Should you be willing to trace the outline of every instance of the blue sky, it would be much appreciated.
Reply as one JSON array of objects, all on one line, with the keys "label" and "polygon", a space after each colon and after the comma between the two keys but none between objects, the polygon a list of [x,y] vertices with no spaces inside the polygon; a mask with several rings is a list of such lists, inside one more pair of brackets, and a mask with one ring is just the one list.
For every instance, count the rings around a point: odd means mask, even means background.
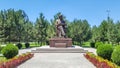
[{"label": "blue sky", "polygon": [[38,17],[40,12],[42,12],[44,14],[45,18],[49,20],[53,18],[53,17],[57,12],[61,12],[65,15],[67,19],[71,21],[77,18],[78,19],[83,19],[81,20],[86,19],[88,21],[91,26],[96,25],[100,25],[101,21],[105,19],[107,19],[107,12],[105,11],[110,10],[110,17],[116,22],[118,20],[120,20],[120,0],[0,0],[0,10],[8,9],[10,8],[14,8],[16,10],[21,9],[25,11],[29,17],[30,20],[34,22],[35,22],[36,18]]}]

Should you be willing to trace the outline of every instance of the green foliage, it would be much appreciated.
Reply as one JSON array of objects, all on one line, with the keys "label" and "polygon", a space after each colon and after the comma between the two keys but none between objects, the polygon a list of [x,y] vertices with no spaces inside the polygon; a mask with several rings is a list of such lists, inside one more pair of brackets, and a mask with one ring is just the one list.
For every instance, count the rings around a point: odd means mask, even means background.
[{"label": "green foliage", "polygon": [[95,42],[90,42],[90,45],[93,49],[95,46]]},{"label": "green foliage", "polygon": [[27,43],[25,43],[25,47],[28,48],[30,47],[30,45],[27,41]]},{"label": "green foliage", "polygon": [[36,47],[40,47],[38,43],[39,42],[29,42],[30,46],[30,48]]},{"label": "green foliage", "polygon": [[18,48],[12,44],[7,44],[2,50],[2,54],[8,59],[15,57],[18,53]]},{"label": "green foliage", "polygon": [[0,45],[0,52],[1,54],[2,47]]},{"label": "green foliage", "polygon": [[[19,10],[9,9],[7,10],[1,10],[0,13],[0,41],[5,42],[37,42],[43,44],[44,42],[48,44],[49,38],[50,38],[54,37],[56,33],[55,32],[55,22],[58,17],[59,14],[63,14],[61,12],[58,13],[54,15],[54,18],[50,20],[50,22],[46,19],[43,13],[40,13],[38,18],[37,18],[35,23],[31,22],[28,17],[26,13],[22,10]],[[120,21],[115,22],[111,19],[101,21],[101,22],[100,26],[94,26],[91,28],[88,21],[87,20],[75,19],[72,21],[71,22],[65,18],[65,16],[63,15],[64,19],[67,24],[68,28],[67,29],[67,34],[69,38],[72,38],[73,42],[76,42],[72,44],[77,44],[81,45],[82,43],[91,39],[96,42],[98,41],[102,42],[106,41],[110,43],[119,43],[120,39]],[[96,49],[98,45],[95,45]]]},{"label": "green foliage", "polygon": [[90,42],[83,42],[82,47],[90,47]]},{"label": "green foliage", "polygon": [[1,50],[5,47],[0,46],[0,52],[1,54]]},{"label": "green foliage", "polygon": [[97,52],[98,56],[100,56],[104,58],[105,59],[106,59],[110,60],[111,58],[111,54],[112,56],[113,49],[112,45],[108,44],[104,44],[99,46],[98,45]]},{"label": "green foliage", "polygon": [[73,22],[68,25],[68,30],[69,32],[68,37],[72,38],[75,42],[79,42],[80,46],[81,45],[83,41],[88,41],[91,37],[90,25],[89,24],[87,20],[79,20],[75,19]]},{"label": "green foliage", "polygon": [[0,56],[0,62],[4,62],[7,61],[6,57],[2,56]]},{"label": "green foliage", "polygon": [[36,29],[36,39],[38,42],[39,44],[41,41],[41,45],[42,47],[42,43],[47,41],[47,35],[48,37],[47,33],[48,25],[48,21],[44,19],[46,18],[44,17],[43,13],[40,13],[39,18],[36,19],[35,27]]},{"label": "green foliage", "polygon": [[[98,41],[105,42],[106,41],[110,43],[116,43],[117,41],[117,44],[120,40],[120,30],[119,32],[120,27],[118,26],[120,26],[120,22],[118,20],[117,24],[116,22],[113,22],[113,20],[109,18],[110,19],[104,20],[102,21],[100,25],[101,26],[96,27],[98,26],[93,26],[92,31],[92,38],[95,42]],[[116,23],[116,24],[115,25],[115,23]]]},{"label": "green foliage", "polygon": [[101,42],[96,42],[95,44],[95,48],[96,48],[99,46],[104,44]]},{"label": "green foliage", "polygon": [[92,41],[94,41],[95,42],[101,40],[99,39],[100,35],[100,31],[99,27],[95,26],[93,26],[91,31],[92,33]]},{"label": "green foliage", "polygon": [[120,46],[116,46],[114,49],[111,57],[112,61],[118,65],[120,65]]},{"label": "green foliage", "polygon": [[1,11],[0,14],[0,30],[1,28],[0,33],[0,38],[1,36],[3,40],[1,41],[5,42],[18,41],[22,40],[22,37],[21,39],[22,36],[22,32],[24,35],[24,30],[25,32],[24,27],[25,23],[28,23],[26,21],[28,20],[27,17],[26,13],[22,10],[19,10],[9,9],[7,10]]},{"label": "green foliage", "polygon": [[20,50],[22,48],[22,44],[20,43],[16,44],[16,45]]}]

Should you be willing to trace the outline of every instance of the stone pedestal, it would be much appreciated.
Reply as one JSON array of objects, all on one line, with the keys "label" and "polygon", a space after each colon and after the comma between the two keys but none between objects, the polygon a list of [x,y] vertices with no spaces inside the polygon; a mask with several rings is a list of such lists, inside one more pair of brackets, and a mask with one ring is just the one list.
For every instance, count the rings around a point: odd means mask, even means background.
[{"label": "stone pedestal", "polygon": [[51,38],[49,42],[51,43],[49,44],[51,48],[52,47],[65,47],[63,48],[68,47],[72,47],[72,39],[70,38]]}]

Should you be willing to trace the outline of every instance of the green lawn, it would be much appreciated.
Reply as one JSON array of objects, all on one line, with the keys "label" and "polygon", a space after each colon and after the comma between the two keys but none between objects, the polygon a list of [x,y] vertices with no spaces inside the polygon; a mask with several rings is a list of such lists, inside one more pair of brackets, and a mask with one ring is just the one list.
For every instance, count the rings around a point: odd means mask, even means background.
[{"label": "green lawn", "polygon": [[[29,42],[30,44],[30,48],[36,47],[40,47],[41,42],[39,45],[37,42]],[[22,50],[23,49],[27,48],[25,47],[25,43],[23,42],[21,42],[22,46]],[[1,49],[5,46],[0,46],[0,52],[1,54]],[[20,42],[15,42],[17,43],[12,43],[16,45],[16,44]],[[43,46],[47,44],[43,43],[42,46]],[[5,43],[4,45],[6,45]],[[1,45],[2,45],[2,44],[1,43]]]},{"label": "green lawn", "polygon": [[90,44],[90,42],[84,42],[82,45],[82,47],[91,47]]},{"label": "green lawn", "polygon": [[[39,47],[39,45],[38,44],[34,42],[30,42],[30,48],[35,47]],[[25,47],[25,43],[22,43],[22,49],[23,49],[27,48]]]},{"label": "green lawn", "polygon": [[36,42],[31,42],[30,45],[30,47],[41,46]]}]

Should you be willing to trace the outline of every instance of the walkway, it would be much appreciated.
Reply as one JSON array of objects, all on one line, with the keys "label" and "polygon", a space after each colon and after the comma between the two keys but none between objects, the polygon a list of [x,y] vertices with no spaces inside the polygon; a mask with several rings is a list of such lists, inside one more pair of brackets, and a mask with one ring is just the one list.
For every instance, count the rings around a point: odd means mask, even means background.
[{"label": "walkway", "polygon": [[[83,53],[35,53],[34,57],[31,59],[20,65],[18,68],[95,68],[95,66],[86,59],[83,55]],[[88,52],[90,50],[95,51],[95,49],[91,50],[93,49],[87,48]],[[23,50],[19,51],[22,52],[27,51],[27,50]],[[28,49],[29,52],[31,50],[29,49]]]}]

